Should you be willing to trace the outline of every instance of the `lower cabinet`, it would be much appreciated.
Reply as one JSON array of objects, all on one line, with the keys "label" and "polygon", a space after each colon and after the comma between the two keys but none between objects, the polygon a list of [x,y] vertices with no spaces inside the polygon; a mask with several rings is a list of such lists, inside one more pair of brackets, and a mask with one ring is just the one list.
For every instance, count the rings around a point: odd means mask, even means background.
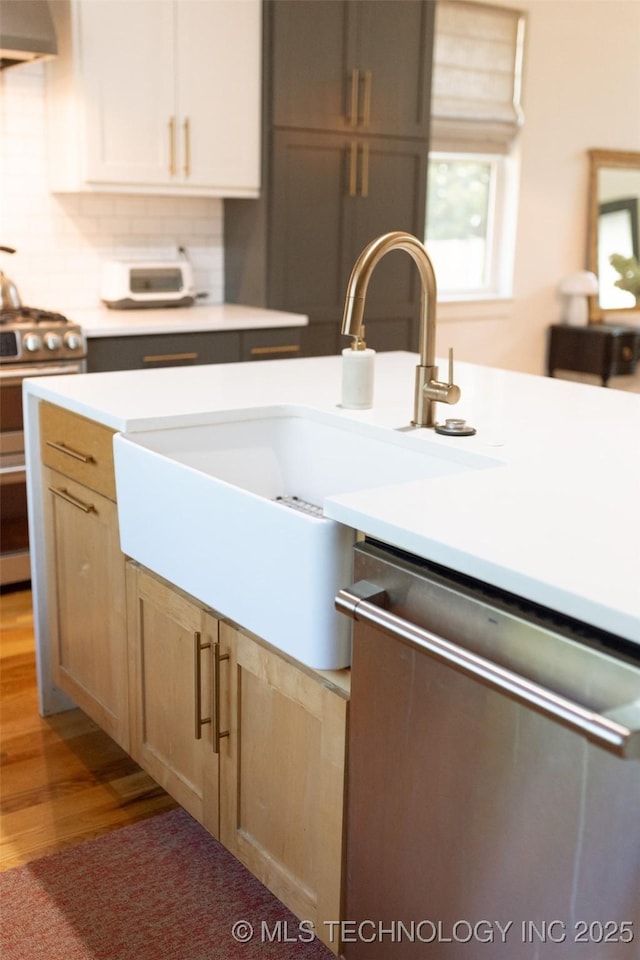
[{"label": "lower cabinet", "polygon": [[227,848],[302,920],[313,921],[317,937],[337,952],[334,922],[340,919],[346,731],[348,702],[343,693],[322,682],[241,631],[222,622],[220,632],[221,648],[229,653],[228,722],[229,735],[221,749],[220,838]]},{"label": "lower cabinet", "polygon": [[147,772],[214,836],[218,837],[219,761],[214,749],[213,727],[217,693],[214,689],[214,666],[218,635],[218,621],[212,613],[181,592],[129,561],[127,565],[127,590],[129,611],[131,700],[131,755]]},{"label": "lower cabinet", "polygon": [[58,686],[124,749],[129,749],[126,618],[124,560],[120,551],[116,505],[113,501],[53,470],[46,471],[49,493],[47,514],[53,534],[49,541],[50,594],[54,602],[56,614],[52,619],[53,675]]},{"label": "lower cabinet", "polygon": [[87,367],[88,372],[103,372],[119,370],[150,369],[162,367],[251,361],[292,357],[300,353],[301,327],[284,327],[280,328],[261,328],[243,331],[213,331],[95,337],[88,338]]},{"label": "lower cabinet", "polygon": [[325,677],[298,666],[241,629],[218,619],[214,612],[130,560],[126,565],[130,643],[131,713],[131,751],[134,759],[262,881],[299,919],[313,922],[317,936],[337,953],[336,923],[341,916],[344,790],[348,692]]},{"label": "lower cabinet", "polygon": [[53,675],[62,690],[132,756],[170,794],[217,838],[301,920],[312,922],[318,937],[337,954],[342,888],[345,772],[350,671],[315,671],[296,663],[133,561],[126,559],[120,550],[111,429],[51,404],[41,403],[40,414],[49,623]]},{"label": "lower cabinet", "polygon": [[40,409],[41,446],[43,469],[43,511],[47,557],[47,584],[52,675],[56,684],[124,749],[129,750],[128,647],[126,614],[125,563],[120,547],[112,452],[112,430],[51,404],[43,403]]}]

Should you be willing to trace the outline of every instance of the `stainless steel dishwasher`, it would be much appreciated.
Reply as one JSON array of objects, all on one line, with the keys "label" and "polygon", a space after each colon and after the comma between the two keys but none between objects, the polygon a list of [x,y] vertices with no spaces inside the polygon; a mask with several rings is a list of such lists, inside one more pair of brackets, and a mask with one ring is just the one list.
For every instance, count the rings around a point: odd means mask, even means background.
[{"label": "stainless steel dishwasher", "polygon": [[557,960],[637,960],[640,956],[640,648],[622,638],[608,635],[368,541],[356,547],[355,585],[339,592],[335,606],[354,619],[347,814],[346,900],[341,933],[347,960],[416,957],[432,960]]}]

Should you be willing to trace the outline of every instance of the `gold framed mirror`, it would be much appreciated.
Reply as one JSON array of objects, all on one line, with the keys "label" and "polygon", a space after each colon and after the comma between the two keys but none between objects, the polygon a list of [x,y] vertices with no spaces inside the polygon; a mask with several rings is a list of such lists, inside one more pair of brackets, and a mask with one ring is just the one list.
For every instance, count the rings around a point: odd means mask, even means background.
[{"label": "gold framed mirror", "polygon": [[623,323],[625,310],[640,310],[640,152],[618,151],[590,149],[588,236],[587,268],[599,277],[599,293],[589,299],[589,322],[601,323],[605,315],[621,313],[620,319]]}]

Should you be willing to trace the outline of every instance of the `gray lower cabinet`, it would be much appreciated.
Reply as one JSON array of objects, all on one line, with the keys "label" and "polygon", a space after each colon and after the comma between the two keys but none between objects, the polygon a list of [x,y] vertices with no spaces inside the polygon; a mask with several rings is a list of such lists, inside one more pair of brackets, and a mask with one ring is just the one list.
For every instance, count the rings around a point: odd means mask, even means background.
[{"label": "gray lower cabinet", "polygon": [[247,331],[217,331],[102,337],[88,339],[87,372],[100,372],[198,364],[222,363],[255,360],[274,359],[280,357],[296,356],[300,350],[300,327],[259,329]]}]

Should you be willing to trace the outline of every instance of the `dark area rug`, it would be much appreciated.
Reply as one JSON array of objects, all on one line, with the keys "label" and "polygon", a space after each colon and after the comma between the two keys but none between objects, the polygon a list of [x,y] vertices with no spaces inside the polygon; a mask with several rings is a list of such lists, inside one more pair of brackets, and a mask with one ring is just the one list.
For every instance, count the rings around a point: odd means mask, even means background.
[{"label": "dark area rug", "polygon": [[0,954],[4,960],[227,960],[294,960],[329,960],[333,956],[319,940],[310,940],[310,924],[303,924],[223,847],[183,810],[174,810],[0,874]]}]

